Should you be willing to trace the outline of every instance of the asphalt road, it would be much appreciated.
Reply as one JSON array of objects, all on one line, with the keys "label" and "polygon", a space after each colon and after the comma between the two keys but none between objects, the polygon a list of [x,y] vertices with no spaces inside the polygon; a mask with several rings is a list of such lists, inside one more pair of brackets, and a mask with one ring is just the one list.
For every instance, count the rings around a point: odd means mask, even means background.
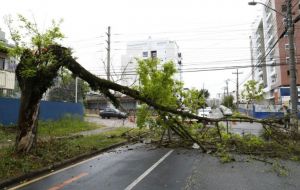
[{"label": "asphalt road", "polygon": [[[244,134],[251,134],[258,135],[261,133],[262,129],[262,125],[257,123],[252,123],[228,122],[228,130],[229,132],[243,135]],[[108,119],[103,119],[98,116],[94,116],[90,117],[85,117],[86,121],[95,123],[100,124],[104,126],[113,128],[116,127],[124,127],[122,126],[129,127],[136,127],[136,123],[132,122],[128,119],[122,120],[124,119],[118,119],[114,118]],[[219,109],[213,109],[212,112],[213,113],[209,116],[212,118],[221,118],[224,116],[223,115]],[[221,123],[225,126],[227,126],[226,122]]]},{"label": "asphalt road", "polygon": [[285,177],[280,177],[274,170],[274,166],[258,161],[253,160],[247,157],[236,157],[237,161],[225,164],[220,163],[218,159],[210,155],[204,154],[198,150],[192,149],[169,149],[165,148],[157,149],[151,145],[135,144],[136,145],[125,146],[100,155],[83,162],[64,169],[60,171],[56,171],[47,176],[42,177],[33,182],[27,182],[20,186],[13,188],[14,189],[31,190],[36,189],[57,190],[62,189],[67,190],[92,189],[117,190],[121,189],[128,190],[159,190],[163,189],[178,190],[187,190],[191,189],[196,190],[230,190],[234,189],[241,190],[263,190],[267,189],[278,190],[295,190],[300,188],[300,167],[298,163],[290,162],[285,162],[284,165],[287,169],[289,175]]},{"label": "asphalt road", "polygon": [[[229,132],[242,135],[247,134],[260,135],[263,128],[261,124],[257,123],[252,123],[246,122],[240,123],[242,122],[231,122],[225,123],[227,122],[222,122],[223,125],[227,127],[228,125],[228,130]],[[223,116],[222,112],[218,109],[213,109],[211,114],[210,117],[213,118],[222,118]]]}]

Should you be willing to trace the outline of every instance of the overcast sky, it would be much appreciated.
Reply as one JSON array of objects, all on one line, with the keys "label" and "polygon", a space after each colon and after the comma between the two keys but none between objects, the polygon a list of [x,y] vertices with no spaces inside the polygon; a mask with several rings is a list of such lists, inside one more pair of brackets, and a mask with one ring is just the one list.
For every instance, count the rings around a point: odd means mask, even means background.
[{"label": "overcast sky", "polygon": [[[251,32],[251,25],[259,13],[259,7],[252,7],[247,4],[248,0],[153,0],[149,1],[143,0],[75,0],[71,1],[65,0],[7,0],[1,2],[0,11],[0,28],[7,33],[7,29],[2,16],[9,14],[13,16],[21,14],[30,19],[34,18],[41,29],[47,28],[50,24],[52,19],[58,20],[62,18],[63,22],[61,28],[66,37],[64,45],[74,48],[75,54],[81,64],[93,73],[104,74],[103,60],[106,60],[105,45],[107,27],[111,26],[112,38],[112,63],[115,70],[120,70],[120,59],[125,50],[127,41],[138,40],[145,40],[150,36],[154,39],[168,38],[177,42],[183,57],[183,78],[186,87],[207,88],[213,97],[222,92],[225,85],[225,79],[231,79],[228,90],[233,91],[236,87],[235,81],[236,76],[231,73],[236,70],[230,70],[198,72],[184,72],[188,71],[196,71],[205,68],[244,65],[250,65],[250,47],[249,36]],[[249,77],[249,70],[243,70],[244,75],[240,75],[240,82]]]}]

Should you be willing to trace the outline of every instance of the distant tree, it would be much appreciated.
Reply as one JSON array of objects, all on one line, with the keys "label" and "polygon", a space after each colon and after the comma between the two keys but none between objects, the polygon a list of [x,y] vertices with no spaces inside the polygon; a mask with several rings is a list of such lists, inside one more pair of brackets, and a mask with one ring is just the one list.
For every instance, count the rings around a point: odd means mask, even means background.
[{"label": "distant tree", "polygon": [[209,96],[209,94],[208,90],[204,89],[198,90],[194,88],[191,89],[183,92],[183,104],[187,107],[194,113],[196,113],[199,108],[203,108],[207,106],[206,101],[206,100]]},{"label": "distant tree", "polygon": [[208,99],[210,95],[209,91],[206,89],[201,89],[200,92],[201,96],[205,98],[206,99]]},{"label": "distant tree", "polygon": [[222,105],[226,106],[226,107],[234,109],[235,107],[234,102],[233,104],[234,97],[231,95],[227,95],[229,96],[226,96],[223,98]]},{"label": "distant tree", "polygon": [[[252,105],[256,102],[257,102],[263,99],[264,96],[263,87],[262,85],[258,85],[258,82],[254,80],[250,80],[245,84],[244,85],[244,90],[242,92],[242,98],[246,100],[247,106],[247,110],[250,103],[251,106]],[[248,115],[248,110],[247,113]]]},{"label": "distant tree", "polygon": [[[48,95],[48,100],[53,101],[61,101],[74,102],[75,100],[75,86],[76,81],[75,77],[67,70],[63,69],[60,73],[57,79],[56,85],[49,90]],[[85,100],[86,94],[89,90],[89,85],[81,79],[79,77],[77,87],[77,97],[79,102],[83,102]]]},{"label": "distant tree", "polygon": [[245,84],[244,85],[244,90],[242,92],[242,98],[246,100],[247,104],[251,104],[258,101],[262,100],[264,96],[263,87],[263,85],[258,85],[258,82],[254,80],[250,80]]}]

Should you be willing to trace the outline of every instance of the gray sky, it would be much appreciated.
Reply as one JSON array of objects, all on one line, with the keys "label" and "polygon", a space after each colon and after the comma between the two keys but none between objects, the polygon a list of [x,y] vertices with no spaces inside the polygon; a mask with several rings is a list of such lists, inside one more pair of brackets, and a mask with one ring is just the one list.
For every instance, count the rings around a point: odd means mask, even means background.
[{"label": "gray sky", "polygon": [[[143,0],[84,0],[75,0],[71,1],[63,0],[10,0],[1,2],[0,17],[8,14],[15,16],[19,13],[30,19],[35,19],[41,29],[47,28],[53,19],[58,20],[63,18],[62,30],[66,37],[64,44],[75,49],[75,55],[84,67],[97,74],[104,74],[104,70],[102,60],[106,60],[105,45],[105,34],[107,26],[111,26],[112,34],[112,63],[115,70],[120,70],[120,59],[125,49],[126,42],[133,40],[145,40],[150,36],[154,39],[166,38],[177,41],[183,57],[183,70],[196,71],[200,68],[242,65],[250,65],[250,59],[249,36],[251,32],[251,25],[259,13],[259,6],[253,7],[247,5],[248,0],[153,0],[149,1]],[[236,76],[231,73],[236,70],[225,70],[221,71],[197,72],[184,72],[183,77],[186,87],[207,88],[214,98],[217,93],[222,93],[226,78],[235,81]],[[240,77],[242,82],[249,74],[249,68]],[[229,81],[229,91],[235,90],[236,84]],[[0,28],[7,32],[7,28],[1,18]]]}]

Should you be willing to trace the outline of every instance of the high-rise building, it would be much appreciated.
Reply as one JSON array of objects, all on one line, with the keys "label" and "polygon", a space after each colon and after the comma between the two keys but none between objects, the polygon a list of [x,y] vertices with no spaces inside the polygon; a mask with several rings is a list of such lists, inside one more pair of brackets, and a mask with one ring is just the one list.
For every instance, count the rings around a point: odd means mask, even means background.
[{"label": "high-rise building", "polygon": [[[264,86],[266,103],[277,104],[289,104],[290,97],[290,93],[289,85],[290,87],[289,70],[289,47],[287,34],[279,40],[277,44],[276,43],[282,33],[284,32],[286,24],[285,25],[286,20],[284,16],[286,11],[285,0],[267,0],[263,3],[269,7],[262,6],[262,17],[256,21],[253,26],[253,32],[251,36],[252,52],[252,58],[254,66],[253,79],[257,81]],[[300,43],[296,42],[300,40],[300,22],[295,24],[295,51],[296,69],[300,71],[300,49]],[[300,14],[299,7],[299,0],[293,0],[292,3],[293,7],[292,10],[294,18]],[[297,73],[298,96],[300,96],[300,73]],[[269,8],[272,8],[284,15],[282,15]]]},{"label": "high-rise building", "polygon": [[[141,59],[156,58],[162,62],[173,61],[176,66],[178,71],[180,70],[181,62],[182,57],[180,51],[179,53],[179,48],[176,42],[164,39],[160,40],[154,40],[150,38],[148,40],[142,41],[134,41],[127,44],[126,54],[122,56],[121,63],[122,64],[121,69],[124,74],[122,77],[122,84],[127,86],[138,85],[138,77],[136,72],[137,70],[137,59]],[[180,73],[175,77],[180,81]]]}]

